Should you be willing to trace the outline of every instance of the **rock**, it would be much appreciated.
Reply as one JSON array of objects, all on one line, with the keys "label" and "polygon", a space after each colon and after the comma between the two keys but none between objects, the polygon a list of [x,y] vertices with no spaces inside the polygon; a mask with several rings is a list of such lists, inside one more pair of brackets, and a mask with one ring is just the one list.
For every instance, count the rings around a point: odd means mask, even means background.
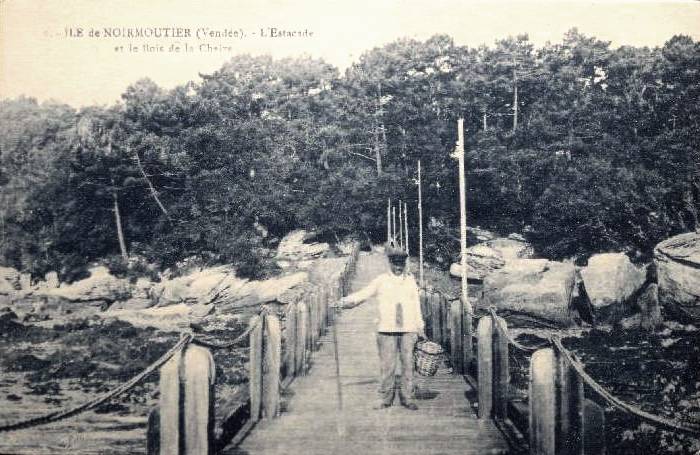
[{"label": "rock", "polygon": [[498,236],[492,232],[481,228],[477,226],[473,227],[467,226],[467,232],[468,238],[471,242],[472,240],[476,243],[482,243],[497,238]]},{"label": "rock", "polygon": [[306,272],[299,272],[293,274],[261,281],[249,281],[239,288],[234,292],[228,293],[222,298],[223,305],[221,305],[221,309],[228,309],[260,305],[269,302],[279,301],[280,296],[286,293],[293,288],[304,285],[309,282],[309,274]]},{"label": "rock", "polygon": [[60,283],[59,281],[57,272],[53,271],[52,271],[45,274],[45,286],[50,289],[58,288]]},{"label": "rock", "polygon": [[171,280],[166,280],[155,286],[153,290],[153,295],[156,300],[157,298],[157,306],[166,306],[181,303],[189,297],[189,291],[188,287],[191,280],[187,277],[179,277]]},{"label": "rock", "polygon": [[20,275],[19,282],[19,286],[21,290],[27,290],[31,289],[32,281],[32,279],[31,274],[27,273],[21,273]]},{"label": "rock", "polygon": [[276,260],[284,262],[294,262],[307,260],[317,258],[323,256],[329,249],[328,243],[316,243],[307,241],[314,236],[304,230],[295,230],[286,235],[280,242],[277,249]]},{"label": "rock", "polygon": [[[480,244],[467,248],[467,277],[471,280],[483,280],[485,276],[504,266],[505,262],[501,252],[484,244]],[[461,278],[461,263],[453,263],[450,268],[450,274],[455,277]]]},{"label": "rock", "polygon": [[662,324],[663,320],[660,307],[658,293],[658,285],[655,283],[650,283],[639,296],[637,300],[637,303],[640,309],[640,314],[641,318],[640,323],[641,327],[646,330],[652,330]]},{"label": "rock", "polygon": [[660,302],[664,305],[677,305],[683,307],[693,307],[700,308],[700,232],[693,232],[674,236],[658,244],[654,251],[654,261],[657,266]]},{"label": "rock", "polygon": [[15,269],[11,267],[0,267],[0,282],[4,281],[10,284],[14,289],[18,288],[19,284],[20,273]]},{"label": "rock", "polygon": [[531,244],[523,240],[508,237],[510,238],[496,238],[485,243],[486,246],[498,251],[505,262],[522,259],[531,259],[534,255],[534,250]]},{"label": "rock", "polygon": [[9,321],[14,321],[18,320],[18,315],[11,309],[7,307],[3,307],[5,308],[0,309],[0,324]]},{"label": "rock", "polygon": [[619,326],[625,330],[629,330],[637,328],[641,326],[642,317],[640,313],[637,313],[631,316],[623,318],[619,321]]},{"label": "rock", "polygon": [[4,294],[6,295],[15,292],[16,288],[9,282],[5,280],[0,278],[0,294]]},{"label": "rock", "polygon": [[572,316],[570,308],[572,292],[575,280],[575,270],[573,265],[544,259],[522,259],[509,262],[502,268],[495,271],[484,278],[482,305],[486,307],[493,305],[498,309],[519,312],[567,325],[572,323]]},{"label": "rock", "polygon": [[109,270],[103,266],[99,266],[89,269],[90,277],[56,289],[49,289],[43,292],[45,295],[59,297],[69,301],[79,302],[100,301],[109,303],[120,300],[124,300],[130,296],[131,288],[127,280],[117,278],[110,274]]},{"label": "rock", "polygon": [[635,267],[624,253],[605,253],[595,255],[590,258],[586,267],[582,268],[580,272],[584,285],[585,290],[591,303],[596,307],[602,307],[625,301],[644,285],[646,274],[645,270]]}]

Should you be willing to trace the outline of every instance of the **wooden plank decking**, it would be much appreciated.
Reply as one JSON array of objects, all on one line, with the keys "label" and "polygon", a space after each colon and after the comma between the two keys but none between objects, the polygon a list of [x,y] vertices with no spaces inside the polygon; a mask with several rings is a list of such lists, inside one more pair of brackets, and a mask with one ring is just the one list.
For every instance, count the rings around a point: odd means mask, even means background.
[{"label": "wooden plank decking", "polygon": [[[479,421],[465,396],[471,389],[460,376],[441,371],[433,378],[416,377],[419,390],[418,411],[409,411],[397,405],[388,409],[378,410],[373,409],[378,400],[378,361],[375,337],[375,324],[376,302],[369,301],[353,309],[345,311],[337,322],[343,402],[342,414],[337,411],[337,397],[334,354],[331,333],[321,338],[321,347],[314,355],[309,375],[297,378],[283,396],[282,416],[278,418],[259,422],[248,436],[236,447],[229,447],[222,452],[227,455],[304,454],[380,454],[384,455],[401,454],[506,454],[509,447],[491,420]],[[385,257],[378,253],[361,253],[352,287],[354,291],[367,284],[375,275],[389,269]],[[344,429],[344,435],[340,435],[339,428]]]}]

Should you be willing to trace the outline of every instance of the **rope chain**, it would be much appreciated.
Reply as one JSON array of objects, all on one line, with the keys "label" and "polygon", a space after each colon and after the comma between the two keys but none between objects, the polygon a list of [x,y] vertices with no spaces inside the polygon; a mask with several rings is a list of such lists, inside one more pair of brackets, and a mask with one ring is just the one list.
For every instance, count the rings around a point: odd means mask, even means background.
[{"label": "rope chain", "polygon": [[173,347],[140,373],[127,382],[92,400],[69,409],[53,412],[45,415],[7,424],[0,426],[0,432],[5,432],[19,430],[59,421],[72,417],[99,406],[104,403],[130,390],[165,363],[178,352],[186,346],[192,339],[191,334],[184,334],[178,342]]},{"label": "rope chain", "polygon": [[694,435],[700,435],[700,425],[691,424],[687,425],[672,419],[659,416],[644,411],[638,407],[622,401],[614,396],[600,385],[589,375],[586,372],[583,365],[563,346],[560,339],[552,337],[551,340],[554,345],[564,356],[572,367],[583,381],[602,398],[611,405],[620,410],[635,416],[650,423],[674,430]]}]

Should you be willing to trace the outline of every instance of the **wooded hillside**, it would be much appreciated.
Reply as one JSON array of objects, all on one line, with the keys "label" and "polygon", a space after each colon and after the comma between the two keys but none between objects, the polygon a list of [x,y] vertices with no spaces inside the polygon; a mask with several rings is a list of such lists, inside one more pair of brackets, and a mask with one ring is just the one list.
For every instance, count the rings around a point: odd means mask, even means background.
[{"label": "wooded hillside", "polygon": [[456,120],[463,116],[467,132],[467,166],[469,223],[500,231],[523,231],[546,258],[585,257],[597,251],[622,250],[643,258],[660,239],[698,227],[700,196],[700,44],[685,36],[672,37],[662,48],[611,47],[608,43],[571,30],[562,41],[536,50],[525,35],[501,40],[491,47],[469,48],[455,45],[449,36],[437,35],[424,42],[404,39],[368,51],[342,75],[331,65],[308,57],[278,60],[268,57],[236,56],[215,73],[167,91],[145,78],[127,88],[119,105],[74,109],[65,105],[22,98],[0,102],[0,263],[36,274],[56,269],[64,280],[77,277],[89,261],[135,255],[164,267],[196,254],[206,262],[232,262],[243,276],[268,273],[268,248],[285,233],[297,227],[311,228],[331,238],[352,234],[383,240],[387,197],[407,200],[415,218],[416,161],[423,163],[423,191],[429,256],[448,264],[456,256],[458,207],[456,162],[450,157],[456,138]]}]

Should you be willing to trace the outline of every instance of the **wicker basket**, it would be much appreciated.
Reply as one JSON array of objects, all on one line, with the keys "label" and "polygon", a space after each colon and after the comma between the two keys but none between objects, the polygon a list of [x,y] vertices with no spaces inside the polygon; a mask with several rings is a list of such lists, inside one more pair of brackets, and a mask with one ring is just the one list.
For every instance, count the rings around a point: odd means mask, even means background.
[{"label": "wicker basket", "polygon": [[426,340],[416,342],[415,355],[415,362],[416,370],[420,375],[427,376],[434,376],[443,357],[443,349],[439,344]]}]

